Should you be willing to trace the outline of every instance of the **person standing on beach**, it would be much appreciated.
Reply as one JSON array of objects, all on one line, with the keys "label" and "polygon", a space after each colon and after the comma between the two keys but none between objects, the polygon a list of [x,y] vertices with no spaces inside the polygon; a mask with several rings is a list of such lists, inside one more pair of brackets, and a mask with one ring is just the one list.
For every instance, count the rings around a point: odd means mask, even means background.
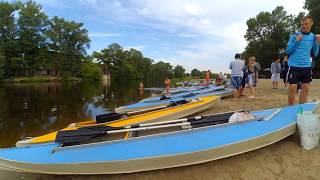
[{"label": "person standing on beach", "polygon": [[320,42],[320,35],[316,35],[310,32],[313,25],[313,19],[309,16],[304,16],[300,21],[301,27],[300,31],[297,32],[291,36],[288,42],[288,46],[285,52],[289,55],[288,64],[289,68],[288,69],[288,81],[289,85],[288,92],[288,105],[293,105],[295,102],[295,96],[298,83],[301,83],[302,90],[299,96],[299,104],[307,102],[310,87],[310,83],[312,80],[312,70],[311,65],[310,56],[316,57],[318,55]]},{"label": "person standing on beach", "polygon": [[166,76],[165,83],[166,93],[170,93],[170,86],[171,82],[169,78],[167,77]]},{"label": "person standing on beach", "polygon": [[205,77],[206,85],[209,86],[210,82],[210,70],[208,70],[205,75]]},{"label": "person standing on beach", "polygon": [[254,56],[253,56],[249,58],[249,60],[248,65],[246,73],[247,73],[247,77],[246,82],[248,86],[249,87],[251,92],[251,96],[248,97],[250,98],[255,98],[256,92],[256,87],[258,79],[258,71],[261,70],[261,67],[259,63],[256,63],[256,60]]},{"label": "person standing on beach", "polygon": [[231,83],[233,87],[234,91],[234,97],[237,98],[241,96],[241,92],[243,76],[244,74],[243,70],[245,65],[243,60],[240,59],[240,55],[238,52],[235,56],[235,60],[230,62],[230,64],[229,68],[231,69]]},{"label": "person standing on beach", "polygon": [[215,85],[217,86],[221,86],[223,83],[223,75],[221,71],[219,74],[217,74],[215,81]]},{"label": "person standing on beach", "polygon": [[288,76],[287,78],[288,67],[289,69],[288,64],[288,57],[289,56],[285,55],[283,61],[281,63],[281,75],[280,75],[283,79],[284,84],[284,88],[287,88],[287,80]]},{"label": "person standing on beach", "polygon": [[271,65],[271,79],[273,87],[273,89],[278,89],[278,81],[280,80],[281,66],[280,61],[280,57],[279,57],[275,55],[274,57],[274,61]]}]

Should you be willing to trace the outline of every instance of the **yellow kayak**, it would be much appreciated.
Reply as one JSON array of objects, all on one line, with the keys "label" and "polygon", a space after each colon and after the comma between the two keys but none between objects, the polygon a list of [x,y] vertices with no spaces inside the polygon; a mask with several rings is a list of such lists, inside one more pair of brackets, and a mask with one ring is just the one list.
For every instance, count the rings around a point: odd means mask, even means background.
[{"label": "yellow kayak", "polygon": [[[109,122],[98,124],[94,120],[81,122],[79,123],[75,123],[68,127],[61,130],[75,130],[81,127],[91,126],[98,125],[104,125],[114,127],[120,127],[128,125],[136,124],[147,121],[161,121],[165,120],[176,119],[184,117],[203,111],[207,109],[216,103],[220,101],[220,96],[209,96],[207,97],[202,97],[185,104],[180,105],[154,111],[142,114],[129,117],[125,119],[116,120],[116,121]],[[25,139],[17,142],[15,146],[27,146],[42,143],[54,142],[58,131],[56,131],[51,133],[44,135],[32,138]]]}]

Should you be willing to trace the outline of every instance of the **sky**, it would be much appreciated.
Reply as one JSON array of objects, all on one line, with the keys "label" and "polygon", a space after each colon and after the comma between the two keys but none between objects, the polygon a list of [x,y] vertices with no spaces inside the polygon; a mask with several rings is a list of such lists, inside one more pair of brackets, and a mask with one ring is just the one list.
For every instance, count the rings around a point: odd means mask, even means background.
[{"label": "sky", "polygon": [[221,1],[205,0],[34,0],[41,5],[44,11],[50,17],[57,16],[65,18],[67,20],[85,23],[84,26],[89,32],[89,36],[91,40],[90,47],[88,54],[105,48],[112,43],[117,43],[126,49],[134,48],[142,52],[144,56],[154,59],[155,62],[161,61],[168,62],[174,66],[181,65],[189,72],[195,68],[201,70],[210,70],[213,72],[228,72],[229,64],[234,58],[235,53],[244,51],[246,44],[244,37],[247,28],[246,23],[247,20],[256,16],[260,11],[267,11],[271,12],[276,6],[284,6],[285,10],[290,14],[296,15],[303,10],[304,0],[225,0]]}]

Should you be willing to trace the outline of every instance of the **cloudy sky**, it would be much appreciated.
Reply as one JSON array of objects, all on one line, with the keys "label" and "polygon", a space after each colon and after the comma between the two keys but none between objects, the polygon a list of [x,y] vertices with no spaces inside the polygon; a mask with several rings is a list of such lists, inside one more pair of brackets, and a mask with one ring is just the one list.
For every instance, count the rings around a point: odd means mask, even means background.
[{"label": "cloudy sky", "polygon": [[144,55],[157,61],[161,60],[175,65],[180,64],[190,71],[194,68],[205,70],[209,69],[214,72],[224,72],[228,71],[228,63],[233,60],[235,52],[242,52],[247,44],[244,38],[246,30],[246,20],[257,15],[260,11],[271,11],[277,6],[282,5],[288,13],[296,15],[303,10],[304,0],[226,0],[222,1],[202,0],[36,0],[43,8],[46,13],[51,17],[55,15],[66,19],[84,23],[84,27],[88,29],[91,42],[89,54],[93,51],[98,51],[115,42],[120,44],[123,48],[134,48],[143,52]]}]

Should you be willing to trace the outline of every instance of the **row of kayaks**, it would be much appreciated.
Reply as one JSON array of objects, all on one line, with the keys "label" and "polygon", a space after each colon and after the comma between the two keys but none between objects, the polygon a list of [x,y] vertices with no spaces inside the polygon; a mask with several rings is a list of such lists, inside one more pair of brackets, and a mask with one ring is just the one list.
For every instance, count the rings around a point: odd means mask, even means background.
[{"label": "row of kayaks", "polygon": [[[137,124],[144,122],[152,122],[163,121],[169,119],[176,119],[184,117],[203,111],[207,109],[216,103],[219,102],[221,97],[231,96],[232,90],[228,88],[212,86],[203,86],[201,87],[193,87],[179,93],[168,94],[159,96],[148,98],[136,103],[120,107],[115,109],[115,113],[111,113],[97,116],[95,120],[86,121],[72,124],[62,130],[64,131],[69,130],[73,130],[88,126],[95,126],[100,125],[112,127],[119,127]],[[27,138],[16,143],[16,146],[27,146],[35,144],[51,142],[55,141],[58,131],[32,138]],[[162,99],[164,95],[167,98]]]},{"label": "row of kayaks", "polygon": [[[196,99],[182,105],[174,106],[145,113],[131,116],[117,119],[118,120],[113,120],[109,122],[102,122],[98,123],[94,120],[77,123],[72,124],[61,130],[75,130],[84,127],[101,125],[111,127],[120,127],[137,124],[144,122],[152,122],[163,121],[169,119],[177,119],[183,117],[188,116],[207,109],[216,103],[221,99],[217,96],[207,96],[209,97],[204,97],[200,99]],[[32,138],[28,138],[24,140],[16,142],[16,146],[28,146],[28,145],[51,142],[55,141],[58,131],[41,136]]]},{"label": "row of kayaks", "polygon": [[[209,87],[195,90],[209,94],[201,96],[200,92],[192,98],[183,98],[187,102],[149,111],[141,114],[125,117],[115,113],[97,117],[97,120],[75,123],[61,130],[41,136],[22,140],[17,142],[17,147],[12,148],[0,149],[0,166],[8,170],[27,172],[53,174],[108,174],[127,173],[175,167],[205,162],[230,156],[257,149],[278,141],[294,133],[296,129],[296,113],[298,109],[313,111],[318,111],[319,106],[317,102],[279,108],[248,112],[249,111],[238,111],[184,118],[209,108],[220,101],[220,97],[209,93],[222,92],[228,89],[223,89],[208,91]],[[238,114],[245,114],[247,118],[243,121],[231,121]],[[144,100],[138,103],[150,103],[157,102],[155,97]],[[170,96],[166,98],[173,100],[182,96]],[[229,89],[229,95],[233,92]]]},{"label": "row of kayaks", "polygon": [[148,98],[141,101],[140,102],[128,105],[119,107],[115,109],[115,112],[120,113],[129,113],[131,114],[144,112],[148,110],[153,110],[169,106],[177,102],[177,103],[194,99],[207,96],[214,96],[212,95],[223,97],[232,95],[232,89],[223,87],[224,86],[201,86],[199,87],[194,87],[184,88],[184,91],[182,91],[178,93],[173,93],[166,95],[166,94],[159,96]]}]

